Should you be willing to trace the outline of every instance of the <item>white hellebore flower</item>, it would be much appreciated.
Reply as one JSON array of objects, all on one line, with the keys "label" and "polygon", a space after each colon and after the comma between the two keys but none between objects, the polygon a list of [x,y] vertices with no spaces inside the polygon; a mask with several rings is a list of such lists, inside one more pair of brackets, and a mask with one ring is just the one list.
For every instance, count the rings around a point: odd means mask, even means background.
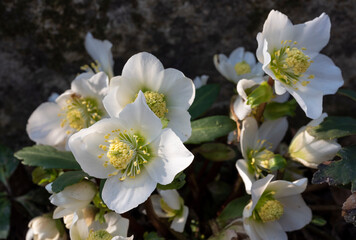
[{"label": "white hellebore flower", "polygon": [[203,76],[198,77],[200,76],[195,77],[193,81],[194,85],[195,85],[195,89],[197,89],[207,84],[207,83],[209,76],[205,75],[201,75]]},{"label": "white hellebore flower", "polygon": [[194,157],[192,153],[188,151],[175,133],[169,128],[162,129],[162,125],[160,120],[150,109],[147,104],[143,93],[140,91],[137,98],[133,103],[129,104],[118,114],[115,112],[110,112],[112,118],[102,120],[88,128],[82,130],[71,137],[69,141],[69,146],[79,164],[83,170],[93,177],[104,179],[108,178],[103,188],[102,197],[106,205],[111,209],[119,213],[123,213],[134,208],[147,199],[156,187],[157,183],[165,185],[171,183],[176,175],[190,165]]},{"label": "white hellebore flower", "polygon": [[331,59],[324,55],[319,53],[322,48],[328,43],[330,36],[330,29],[331,25],[329,17],[324,13],[314,20],[303,23],[304,24],[293,25],[286,15],[274,10],[272,10],[264,24],[262,33],[257,34],[258,48],[256,54],[258,59],[263,65],[263,71],[275,80],[275,92],[280,95],[288,91],[296,100],[309,118],[316,119],[322,114],[322,103],[323,95],[335,93],[339,87],[343,85],[343,80],[340,69],[336,67]]},{"label": "white hellebore flower", "polygon": [[257,62],[253,53],[245,51],[243,47],[238,47],[232,52],[228,58],[223,54],[216,54],[214,57],[214,63],[217,70],[227,79],[237,84],[240,79],[252,79],[258,82],[262,81],[262,77],[264,73],[262,69],[262,64]]},{"label": "white hellebore flower", "polygon": [[195,95],[194,83],[189,78],[185,77],[183,73],[173,68],[164,69],[160,61],[153,55],[145,52],[141,52],[131,57],[124,66],[121,76],[115,77],[111,79],[109,92],[103,101],[105,107],[111,116],[117,117],[127,104],[132,103],[136,98],[139,91],[143,91],[147,103],[150,108],[161,120],[164,126],[172,129],[184,143],[191,135],[191,130],[190,115],[187,110],[193,102]]},{"label": "white hellebore flower", "polygon": [[251,189],[252,201],[244,208],[243,215],[243,221],[244,227],[251,240],[287,240],[288,238],[286,232],[297,230],[302,228],[310,222],[312,218],[312,214],[310,209],[305,203],[301,195],[302,192],[306,189],[307,183],[307,179],[305,178],[292,182],[281,180],[271,182],[273,175],[268,175],[268,176],[253,183]]},{"label": "white hellebore flower", "polygon": [[[49,199],[51,203],[57,207],[54,212],[52,217],[55,219],[61,218],[67,215],[74,213],[74,215],[77,211],[86,207],[91,202],[95,195],[97,191],[95,184],[86,180],[81,181],[81,182],[68,186],[58,193],[52,193],[52,183],[47,185],[46,188],[52,194]],[[74,222],[76,221],[77,217],[75,214]]]},{"label": "white hellebore flower", "polygon": [[159,195],[152,195],[151,197],[153,208],[155,212],[159,217],[166,218],[170,218],[172,222],[170,227],[174,230],[178,232],[183,232],[188,217],[189,211],[188,207],[184,205],[184,200],[180,196],[177,190],[158,190]]},{"label": "white hellebore flower", "polygon": [[245,184],[246,192],[250,194],[252,184],[255,180],[255,176],[258,176],[261,171],[265,169],[269,169],[269,160],[274,157],[274,151],[282,140],[288,128],[288,123],[286,118],[281,118],[274,120],[265,121],[259,128],[256,120],[252,117],[247,117],[242,123],[242,127],[240,141],[241,151],[244,159],[241,159],[236,162],[236,167]]},{"label": "white hellebore flower", "polygon": [[[114,62],[113,57],[111,52],[112,44],[110,41],[106,40],[99,40],[94,38],[90,32],[88,32],[85,39],[85,46],[86,50],[91,57],[96,61],[97,61],[99,65],[97,66],[92,64],[92,66],[96,72],[103,71],[109,76],[110,80],[113,76],[113,68]],[[86,65],[84,70],[91,72],[90,68]]]},{"label": "white hellebore flower", "polygon": [[39,216],[34,218],[30,221],[28,225],[29,229],[26,235],[26,240],[66,240],[67,236],[65,232],[61,234],[56,225],[56,221],[54,220],[49,216],[43,215],[44,216]]},{"label": "white hellebore flower", "polygon": [[43,103],[33,112],[28,121],[26,128],[29,137],[38,144],[49,145],[61,150],[66,149],[67,140],[73,133],[79,131],[80,129],[88,127],[94,123],[107,115],[107,114],[102,104],[102,100],[106,94],[108,89],[108,77],[102,72],[87,78],[88,74],[85,73],[78,76],[71,84],[71,89],[66,91],[58,97],[56,98],[55,102],[49,102]]},{"label": "white hellebore flower", "polygon": [[289,154],[292,159],[297,161],[303,164],[304,166],[312,168],[317,168],[317,166],[323,162],[328,160],[332,160],[341,148],[336,139],[326,140],[321,139],[317,139],[309,134],[307,131],[307,128],[316,126],[323,122],[324,118],[328,115],[324,112],[319,118],[311,121],[308,125],[301,128],[297,132],[292,140],[288,150]]}]

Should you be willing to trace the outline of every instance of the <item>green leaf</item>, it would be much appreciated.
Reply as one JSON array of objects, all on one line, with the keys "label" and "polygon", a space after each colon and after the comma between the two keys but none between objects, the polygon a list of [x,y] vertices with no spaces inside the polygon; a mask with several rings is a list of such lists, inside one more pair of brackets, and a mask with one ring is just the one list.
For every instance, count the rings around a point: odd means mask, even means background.
[{"label": "green leaf", "polygon": [[172,183],[166,185],[162,185],[158,183],[157,186],[158,189],[162,190],[177,189],[177,190],[183,187],[186,182],[185,180],[186,174],[185,176],[184,172],[181,172],[176,175],[174,181],[173,179]]},{"label": "green leaf", "polygon": [[164,238],[157,236],[159,235],[155,232],[145,232],[143,236],[143,239],[146,240],[164,240]]},{"label": "green leaf", "polygon": [[46,211],[48,211],[44,208],[49,205],[49,201],[48,199],[49,195],[47,191],[43,188],[39,188],[32,191],[31,191],[24,195],[15,198],[14,200],[22,205],[32,218],[41,215]]},{"label": "green leaf", "polygon": [[326,163],[320,164],[318,167],[318,171],[314,173],[312,181],[313,185],[314,184],[328,183],[330,185],[338,185],[340,184],[345,185],[351,183],[351,191],[354,192],[356,191],[356,145],[352,145],[354,146],[349,146],[344,148],[339,151],[337,155],[342,159],[335,161],[330,161]]},{"label": "green leaf", "polygon": [[321,227],[326,225],[327,223],[327,222],[324,218],[317,216],[313,216],[313,218],[311,222],[313,224],[317,226],[321,226]]},{"label": "green leaf", "polygon": [[225,144],[221,143],[207,143],[203,144],[199,147],[193,150],[193,152],[196,152],[200,154],[205,158],[212,161],[226,161],[232,159],[236,157],[236,154],[235,150]]},{"label": "green leaf", "polygon": [[295,99],[293,99],[291,100],[283,103],[275,102],[271,102],[267,104],[265,109],[263,115],[266,120],[273,120],[286,116],[293,116],[295,115],[295,111],[297,104]]},{"label": "green leaf", "polygon": [[246,195],[248,196],[245,196],[235,199],[228,204],[221,213],[216,220],[217,220],[217,222],[221,228],[225,226],[227,224],[232,220],[242,217],[243,210],[244,208],[247,204],[250,199],[250,196]]},{"label": "green leaf", "polygon": [[263,103],[270,101],[273,95],[273,90],[271,86],[266,82],[262,82],[257,88],[253,89],[251,93],[248,94],[247,101],[246,103],[252,107],[250,108],[254,108]]},{"label": "green leaf", "polygon": [[18,165],[19,161],[15,158],[13,156],[13,152],[8,148],[4,146],[0,145],[0,179],[7,188],[9,187],[7,183],[7,180],[12,174],[16,169]]},{"label": "green leaf", "polygon": [[65,151],[59,151],[53,147],[41,145],[35,145],[30,147],[26,147],[19,151],[15,153],[15,157],[21,160],[23,164],[31,166],[39,166],[44,168],[67,169],[72,169],[79,170],[81,169],[79,165],[76,161],[72,153]]},{"label": "green leaf", "polygon": [[349,117],[343,117],[331,116],[331,117],[324,118],[326,119],[319,125],[314,127],[308,127],[307,129],[308,133],[317,138],[322,139],[333,139],[356,134],[356,119]]},{"label": "green leaf", "polygon": [[196,90],[195,100],[191,106],[188,111],[189,112],[191,116],[191,120],[193,120],[200,116],[210,108],[216,99],[219,94],[220,88],[221,87],[217,84],[208,84]]},{"label": "green leaf", "polygon": [[344,89],[339,89],[337,93],[339,93],[340,94],[348,97],[355,101],[356,101],[356,92],[350,89],[348,89],[342,88]]},{"label": "green leaf", "polygon": [[226,136],[230,132],[236,129],[236,123],[227,116],[212,116],[197,120],[196,120],[191,123],[192,130],[192,134],[190,138],[184,143],[189,144],[197,144],[205,142],[213,141],[215,139],[219,137]]},{"label": "green leaf", "polygon": [[10,225],[10,221],[11,207],[11,203],[10,201],[4,193],[0,193],[0,211],[1,215],[0,220],[0,239],[7,239],[8,233],[9,235]]},{"label": "green leaf", "polygon": [[90,177],[85,172],[81,171],[68,171],[70,172],[66,172],[61,175],[53,182],[52,187],[52,191],[56,193],[60,192],[61,191],[66,187],[74,184],[79,182],[85,177]]}]

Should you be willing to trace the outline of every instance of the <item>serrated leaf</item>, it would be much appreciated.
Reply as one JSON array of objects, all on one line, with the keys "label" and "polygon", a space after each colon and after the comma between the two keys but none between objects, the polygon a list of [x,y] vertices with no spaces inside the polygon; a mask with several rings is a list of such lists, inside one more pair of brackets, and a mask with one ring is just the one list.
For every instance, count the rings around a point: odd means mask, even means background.
[{"label": "serrated leaf", "polygon": [[351,188],[352,192],[356,192],[356,145],[352,146],[349,146],[342,149],[336,154],[342,159],[335,161],[331,161],[323,163],[318,166],[318,171],[314,173],[312,181],[313,185],[314,184],[328,183],[330,185],[345,185],[351,183]]},{"label": "serrated leaf", "polygon": [[198,153],[202,155],[205,158],[212,161],[226,161],[232,159],[236,157],[236,153],[235,150],[225,144],[221,143],[207,143],[203,144],[199,147],[193,150],[193,151]]},{"label": "serrated leaf", "polygon": [[21,160],[23,164],[31,166],[39,166],[45,168],[65,169],[69,169],[80,170],[81,169],[79,165],[76,161],[72,153],[65,151],[59,151],[51,146],[37,145],[32,146],[24,148],[15,153],[15,157]]},{"label": "serrated leaf", "polygon": [[11,207],[11,203],[10,201],[4,193],[0,193],[0,211],[1,215],[0,220],[0,239],[7,239],[8,233],[9,235],[10,225],[10,221]]},{"label": "serrated leaf", "polygon": [[343,117],[332,116],[325,118],[325,119],[320,125],[313,127],[308,127],[307,129],[308,133],[317,138],[322,139],[333,139],[356,134],[356,119],[349,117]]},{"label": "serrated leaf", "polygon": [[183,187],[186,182],[185,180],[186,174],[185,176],[184,172],[181,172],[176,175],[174,181],[173,179],[172,183],[166,185],[162,185],[158,183],[157,186],[158,189],[163,190],[177,189],[177,190]]},{"label": "serrated leaf", "polygon": [[207,111],[212,105],[215,101],[218,95],[219,95],[220,87],[218,84],[208,84],[196,90],[195,100],[191,106],[188,111],[189,112],[191,116],[191,120],[195,119]]},{"label": "serrated leaf", "polygon": [[0,145],[0,179],[6,187],[10,187],[8,186],[7,185],[7,180],[12,174],[16,169],[18,165],[19,161],[15,158],[14,159],[13,153],[10,149],[4,146]]},{"label": "serrated leaf", "polygon": [[242,217],[243,210],[244,208],[247,204],[251,197],[249,196],[242,196],[244,197],[240,197],[233,200],[227,205],[221,213],[216,220],[217,220],[217,222],[221,228],[225,226],[227,224],[232,220]]},{"label": "serrated leaf", "polygon": [[86,177],[89,177],[89,175],[82,171],[68,171],[70,172],[66,172],[61,175],[53,182],[52,187],[52,191],[56,193],[60,192],[61,191],[66,187],[74,184],[79,182]]},{"label": "serrated leaf", "polygon": [[356,101],[356,92],[350,89],[339,89],[337,93],[339,93],[340,94],[348,97],[355,101]]},{"label": "serrated leaf", "polygon": [[43,214],[46,207],[49,203],[48,199],[49,195],[47,191],[43,188],[38,188],[38,189],[31,191],[24,195],[15,198],[14,200],[22,205],[32,218]]},{"label": "serrated leaf", "polygon": [[230,132],[236,129],[236,123],[227,116],[210,116],[212,117],[201,118],[203,119],[196,120],[191,123],[192,131],[191,137],[184,143],[188,144],[197,144],[212,141],[219,137],[226,136]]}]

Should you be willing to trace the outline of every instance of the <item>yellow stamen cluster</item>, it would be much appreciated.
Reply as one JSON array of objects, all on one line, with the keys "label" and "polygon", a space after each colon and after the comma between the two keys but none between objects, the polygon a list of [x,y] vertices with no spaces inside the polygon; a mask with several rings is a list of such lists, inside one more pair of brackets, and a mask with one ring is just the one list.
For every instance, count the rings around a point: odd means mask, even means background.
[{"label": "yellow stamen cluster", "polygon": [[113,238],[110,233],[109,234],[106,230],[102,230],[94,231],[92,228],[89,233],[89,235],[87,239],[85,240],[111,240]]},{"label": "yellow stamen cluster", "polygon": [[264,223],[266,222],[275,221],[281,218],[284,212],[284,209],[282,204],[277,200],[268,200],[261,206],[257,209],[256,209],[260,218]]},{"label": "yellow stamen cluster", "polygon": [[235,71],[238,74],[236,75],[241,75],[246,74],[251,72],[251,69],[249,64],[244,61],[236,63],[234,67]]},{"label": "yellow stamen cluster", "polygon": [[118,137],[116,137],[112,140],[109,140],[110,144],[109,149],[107,153],[107,157],[108,157],[111,164],[116,168],[120,170],[125,169],[131,160],[134,154],[134,152],[129,145],[121,141],[120,141]]},{"label": "yellow stamen cluster", "polygon": [[150,108],[155,114],[156,116],[163,119],[168,112],[168,110],[166,106],[166,103],[164,94],[155,92],[153,91],[145,91],[144,94],[146,101],[147,104]]},{"label": "yellow stamen cluster", "polygon": [[289,49],[291,48],[287,48],[286,51],[288,57],[285,60],[287,64],[293,71],[295,75],[300,75],[307,71],[310,65],[310,61],[309,63],[310,58],[297,48],[293,47],[290,51]]},{"label": "yellow stamen cluster", "polygon": [[79,68],[84,71],[89,72],[99,73],[100,71],[100,65],[98,61],[94,61],[96,62],[92,62],[89,67],[89,65],[84,65]]}]

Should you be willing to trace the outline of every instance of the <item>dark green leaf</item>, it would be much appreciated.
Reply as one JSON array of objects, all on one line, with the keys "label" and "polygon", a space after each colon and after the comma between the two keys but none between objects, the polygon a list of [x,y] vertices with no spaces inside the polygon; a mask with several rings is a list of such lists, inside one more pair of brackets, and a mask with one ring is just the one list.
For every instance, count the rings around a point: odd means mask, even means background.
[{"label": "dark green leaf", "polygon": [[221,204],[225,201],[231,192],[232,188],[232,185],[222,181],[213,181],[207,185],[207,188],[211,194],[214,201],[214,203]]},{"label": "dark green leaf", "polygon": [[164,238],[157,236],[159,235],[155,232],[145,232],[143,236],[144,240],[164,240]]},{"label": "dark green leaf", "polygon": [[268,120],[273,120],[286,116],[293,116],[295,115],[295,111],[297,104],[295,99],[293,99],[291,100],[283,103],[275,102],[271,102],[267,104],[263,114],[264,118]]},{"label": "dark green leaf", "polygon": [[79,170],[81,169],[79,165],[76,161],[72,153],[64,151],[59,151],[54,148],[49,146],[39,145],[35,145],[30,147],[26,147],[19,151],[15,153],[15,157],[21,160],[23,164],[31,166],[39,166],[44,168],[67,169],[72,169]]},{"label": "dark green leaf", "polygon": [[1,215],[0,220],[0,239],[7,239],[8,233],[9,235],[10,225],[10,221],[11,207],[11,203],[10,201],[4,193],[0,193],[0,211]]},{"label": "dark green leaf", "polygon": [[197,144],[205,142],[213,141],[215,139],[219,137],[226,136],[230,132],[236,129],[236,123],[227,116],[213,116],[207,117],[202,119],[196,120],[191,123],[192,131],[192,136],[184,143],[191,144]]},{"label": "dark green leaf", "polygon": [[250,199],[250,196],[245,196],[235,199],[228,204],[221,213],[217,219],[217,222],[221,228],[225,226],[227,224],[232,220],[242,217],[243,210],[244,208],[247,204]]},{"label": "dark green leaf", "polygon": [[212,105],[216,99],[219,94],[220,88],[221,87],[217,84],[208,84],[196,90],[195,100],[191,106],[188,110],[191,116],[191,120],[194,120],[208,110]]},{"label": "dark green leaf", "polygon": [[53,182],[52,187],[52,191],[56,193],[60,192],[61,191],[66,187],[74,184],[79,182],[85,177],[90,177],[85,172],[81,171],[68,171],[70,172],[66,172],[61,175]]},{"label": "dark green leaf", "polygon": [[14,159],[13,153],[10,149],[4,146],[0,145],[0,179],[6,187],[9,187],[7,183],[7,179],[10,177],[17,167],[19,162],[15,157]]},{"label": "dark green leaf", "polygon": [[185,182],[186,182],[185,180],[186,174],[185,176],[184,172],[181,172],[177,174],[175,178],[172,182],[172,183],[165,185],[157,184],[157,188],[161,190],[178,189],[179,189],[184,186]]},{"label": "dark green leaf", "polygon": [[307,129],[308,133],[317,138],[322,139],[333,139],[356,134],[356,119],[349,117],[341,117],[331,116],[331,117],[324,118],[326,119],[318,126],[314,127],[308,127]]},{"label": "dark green leaf", "polygon": [[207,143],[203,144],[199,147],[193,150],[193,151],[198,153],[202,155],[205,158],[212,161],[224,161],[232,159],[236,157],[236,152],[230,147],[225,144],[221,143]]},{"label": "dark green leaf", "polygon": [[43,188],[40,188],[35,190],[31,191],[24,195],[15,198],[14,200],[22,205],[27,211],[32,218],[43,214],[45,210],[45,206],[49,204],[49,200],[48,199],[49,195],[47,191]]},{"label": "dark green leaf", "polygon": [[356,192],[356,145],[352,145],[354,146],[349,146],[344,148],[340,150],[338,154],[341,158],[341,160],[334,161],[330,161],[326,163],[320,164],[318,167],[319,171],[315,172],[311,183],[316,184],[327,183],[330,185],[338,185],[340,184],[345,185],[351,183],[351,188],[352,192]]},{"label": "dark green leaf", "polygon": [[337,93],[339,93],[340,94],[348,97],[355,101],[356,101],[356,92],[350,89],[339,89]]}]

